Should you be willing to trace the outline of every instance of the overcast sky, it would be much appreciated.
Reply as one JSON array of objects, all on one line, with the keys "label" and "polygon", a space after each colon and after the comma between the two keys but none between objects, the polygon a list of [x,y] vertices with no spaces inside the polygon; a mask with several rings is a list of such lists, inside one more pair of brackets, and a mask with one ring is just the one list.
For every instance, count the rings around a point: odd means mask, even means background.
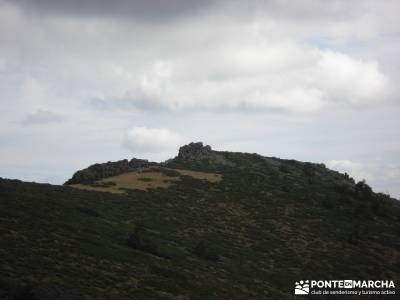
[{"label": "overcast sky", "polygon": [[262,155],[325,163],[328,167],[349,173],[358,180],[365,179],[376,190],[400,197],[400,109],[399,102],[400,58],[400,0],[366,0],[339,1],[307,0],[235,1],[153,0],[0,0],[0,177],[61,184],[75,171],[93,163],[135,157],[159,161],[175,156],[179,146],[190,141],[202,141],[218,150],[256,152]]}]

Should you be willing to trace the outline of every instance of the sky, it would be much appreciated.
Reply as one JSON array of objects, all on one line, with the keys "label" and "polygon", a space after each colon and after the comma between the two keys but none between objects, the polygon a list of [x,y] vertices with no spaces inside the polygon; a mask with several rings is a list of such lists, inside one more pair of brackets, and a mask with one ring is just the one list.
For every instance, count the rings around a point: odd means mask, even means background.
[{"label": "sky", "polygon": [[394,0],[298,0],[267,0],[263,1],[209,0],[202,1],[186,0],[0,0],[0,177],[61,184],[77,170],[97,162],[103,162],[135,157],[161,161],[176,156],[179,146],[192,141],[202,141],[213,149],[257,153],[262,155],[322,163],[333,169],[348,173],[357,180],[364,179],[376,190],[400,198],[400,109],[399,102],[400,58],[400,1]]}]

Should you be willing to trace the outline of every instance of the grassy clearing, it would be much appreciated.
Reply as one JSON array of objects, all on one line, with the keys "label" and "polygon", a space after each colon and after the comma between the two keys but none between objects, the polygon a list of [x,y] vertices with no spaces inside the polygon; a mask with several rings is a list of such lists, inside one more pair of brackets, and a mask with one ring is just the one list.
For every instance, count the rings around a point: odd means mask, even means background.
[{"label": "grassy clearing", "polygon": [[195,171],[179,169],[157,168],[147,168],[136,171],[127,173],[99,180],[94,183],[89,185],[83,184],[74,184],[69,186],[80,189],[102,192],[108,192],[118,194],[126,194],[126,189],[136,189],[145,191],[150,189],[161,188],[167,188],[173,184],[181,180],[181,176],[188,176],[195,179],[204,180],[215,183],[222,179],[222,175],[219,174]]}]

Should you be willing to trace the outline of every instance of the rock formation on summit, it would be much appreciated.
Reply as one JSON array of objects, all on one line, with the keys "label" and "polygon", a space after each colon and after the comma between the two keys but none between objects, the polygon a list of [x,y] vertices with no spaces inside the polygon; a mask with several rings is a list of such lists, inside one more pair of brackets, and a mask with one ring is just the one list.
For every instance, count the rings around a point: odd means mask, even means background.
[{"label": "rock formation on summit", "polygon": [[178,158],[184,160],[195,160],[204,158],[208,156],[213,152],[210,146],[208,145],[204,146],[202,142],[198,142],[194,143],[193,142],[191,143],[183,146],[179,148]]},{"label": "rock formation on summit", "polygon": [[106,178],[137,170],[137,169],[158,166],[169,167],[173,167],[174,163],[196,163],[200,161],[207,161],[214,164],[234,166],[235,164],[224,156],[223,152],[212,150],[209,145],[205,145],[201,142],[192,142],[188,144],[180,147],[178,155],[174,158],[161,163],[150,162],[147,160],[134,158],[129,161],[126,159],[114,162],[110,162],[92,165],[87,168],[78,171],[65,183],[66,185],[77,184],[89,184],[95,181]]}]

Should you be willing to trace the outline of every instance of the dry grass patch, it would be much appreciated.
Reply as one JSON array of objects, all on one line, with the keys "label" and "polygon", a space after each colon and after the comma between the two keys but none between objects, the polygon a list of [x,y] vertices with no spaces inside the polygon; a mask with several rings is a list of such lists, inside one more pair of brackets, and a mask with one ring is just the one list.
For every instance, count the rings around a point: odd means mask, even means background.
[{"label": "dry grass patch", "polygon": [[174,170],[179,172],[180,174],[192,177],[196,179],[206,180],[212,182],[217,182],[223,179],[221,174],[213,173],[211,173],[195,171],[179,169],[174,169]]},{"label": "dry grass patch", "polygon": [[171,185],[175,181],[179,180],[179,177],[173,177],[167,176],[160,172],[148,172],[144,173],[140,172],[131,172],[103,179],[96,182],[98,184],[106,184],[110,182],[114,183],[115,185],[104,187],[98,187],[86,185],[79,184],[71,186],[82,189],[98,191],[116,193],[125,193],[124,189],[134,189],[145,190],[153,188],[165,188]]},{"label": "dry grass patch", "polygon": [[87,185],[81,184],[73,184],[68,186],[79,189],[92,191],[103,192],[108,192],[118,194],[123,194],[126,192],[123,190],[119,190],[115,188],[115,185],[113,188],[107,187],[95,187]]},{"label": "dry grass patch", "polygon": [[[138,170],[139,171],[130,172],[96,181],[94,185],[75,184],[70,186],[80,189],[104,192],[123,194],[127,192],[123,189],[133,189],[146,190],[154,188],[166,188],[180,180],[180,176],[169,176],[160,171],[147,168]],[[205,180],[212,182],[220,181],[223,177],[219,174],[177,169],[169,169],[165,168],[165,170],[170,170],[177,171],[180,175],[184,175],[192,177],[196,179]]]}]

